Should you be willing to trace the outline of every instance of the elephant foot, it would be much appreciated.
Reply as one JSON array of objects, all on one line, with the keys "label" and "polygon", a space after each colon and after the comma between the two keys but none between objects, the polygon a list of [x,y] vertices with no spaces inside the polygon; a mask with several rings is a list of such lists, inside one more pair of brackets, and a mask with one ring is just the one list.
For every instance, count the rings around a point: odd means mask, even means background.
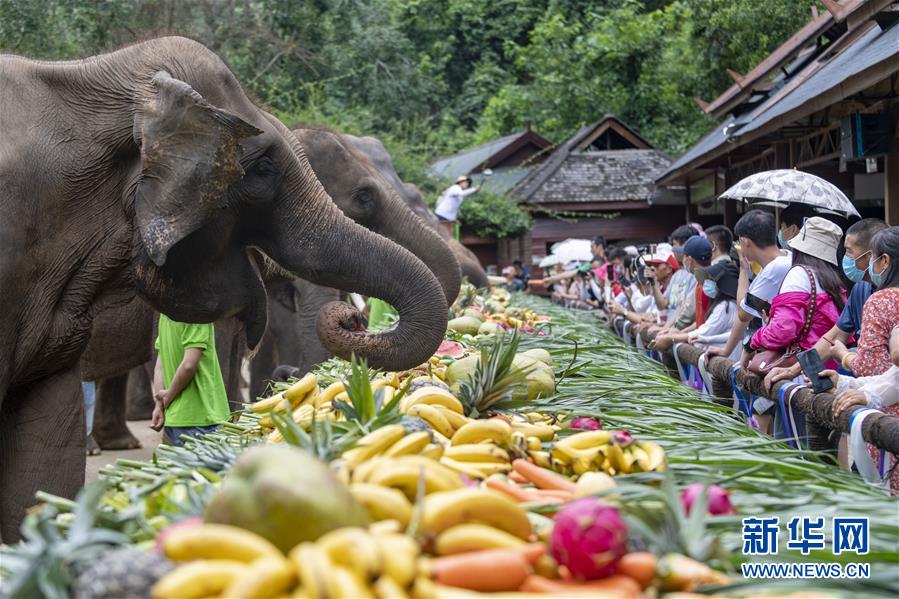
[{"label": "elephant foot", "polygon": [[92,436],[88,435],[87,439],[86,452],[86,456],[92,456],[99,455],[103,452],[100,447]]},{"label": "elephant foot", "polygon": [[103,450],[124,450],[137,449],[142,446],[140,442],[131,432],[126,430],[117,434],[106,437],[99,435],[95,432],[96,441]]}]

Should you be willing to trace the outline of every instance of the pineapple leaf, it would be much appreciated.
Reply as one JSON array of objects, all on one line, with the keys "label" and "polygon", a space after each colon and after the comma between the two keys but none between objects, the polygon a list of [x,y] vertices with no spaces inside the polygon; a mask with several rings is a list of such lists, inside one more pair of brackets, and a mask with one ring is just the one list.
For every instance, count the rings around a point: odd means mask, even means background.
[{"label": "pineapple leaf", "polygon": [[311,450],[313,443],[309,435],[300,427],[294,422],[293,418],[273,410],[270,414],[273,422],[276,428],[281,434],[287,443],[307,450]]},{"label": "pineapple leaf", "polygon": [[509,335],[495,335],[493,344],[482,346],[480,358],[474,372],[464,381],[460,383],[459,396],[468,416],[476,418],[498,402],[512,397],[515,391],[526,385],[526,377],[534,367],[524,368],[513,367],[513,363],[520,339],[516,331]]},{"label": "pineapple leaf", "polygon": [[370,372],[365,359],[357,359],[354,354],[351,358],[351,373],[349,379],[344,381],[344,385],[351,404],[358,415],[358,420],[363,424],[371,421],[376,415],[376,408],[374,396],[371,386]]}]

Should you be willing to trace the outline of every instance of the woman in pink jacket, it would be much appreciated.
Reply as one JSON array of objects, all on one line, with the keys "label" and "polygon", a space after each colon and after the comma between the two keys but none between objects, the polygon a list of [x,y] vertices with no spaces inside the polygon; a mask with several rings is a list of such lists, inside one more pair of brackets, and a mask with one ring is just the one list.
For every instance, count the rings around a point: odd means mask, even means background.
[{"label": "woman in pink jacket", "polygon": [[[792,262],[793,266],[788,272],[777,295],[771,300],[771,310],[766,322],[751,338],[750,347],[757,351],[769,350],[784,351],[797,345],[803,350],[810,349],[837,321],[845,302],[845,293],[837,259],[837,249],[842,239],[842,231],[839,226],[820,217],[812,217],[807,220],[798,234],[787,243],[793,253]],[[804,422],[800,413],[787,414],[782,406],[775,416],[775,433],[779,438],[783,435],[800,437],[804,431]],[[827,364],[828,368],[836,368],[837,363]]]}]

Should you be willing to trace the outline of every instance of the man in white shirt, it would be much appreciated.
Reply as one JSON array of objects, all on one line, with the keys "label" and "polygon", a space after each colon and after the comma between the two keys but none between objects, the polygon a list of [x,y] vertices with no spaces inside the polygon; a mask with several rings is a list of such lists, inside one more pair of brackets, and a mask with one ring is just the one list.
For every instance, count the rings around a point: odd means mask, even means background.
[{"label": "man in white shirt", "polygon": [[479,191],[480,185],[472,187],[470,178],[466,175],[462,175],[456,179],[456,182],[442,193],[438,199],[436,204],[435,213],[441,225],[448,230],[453,237],[455,224],[460,206],[466,197]]}]

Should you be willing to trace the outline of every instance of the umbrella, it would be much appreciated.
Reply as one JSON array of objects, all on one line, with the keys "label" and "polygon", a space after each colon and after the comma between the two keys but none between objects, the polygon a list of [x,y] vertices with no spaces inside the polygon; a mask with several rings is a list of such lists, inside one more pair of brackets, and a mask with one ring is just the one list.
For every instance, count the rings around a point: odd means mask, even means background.
[{"label": "umbrella", "polygon": [[552,266],[563,263],[565,261],[559,256],[554,254],[550,254],[542,259],[539,263],[539,268],[544,268]]},{"label": "umbrella", "polygon": [[591,246],[591,241],[586,239],[567,239],[556,243],[551,246],[551,253],[559,257],[561,262],[584,261],[590,261],[593,257]]},{"label": "umbrella", "polygon": [[746,177],[721,194],[720,199],[731,199],[768,205],[783,208],[792,203],[800,203],[809,205],[823,212],[832,213],[847,217],[851,216],[860,217],[859,213],[845,194],[828,181],[809,173],[790,169],[782,169],[761,172]]}]

